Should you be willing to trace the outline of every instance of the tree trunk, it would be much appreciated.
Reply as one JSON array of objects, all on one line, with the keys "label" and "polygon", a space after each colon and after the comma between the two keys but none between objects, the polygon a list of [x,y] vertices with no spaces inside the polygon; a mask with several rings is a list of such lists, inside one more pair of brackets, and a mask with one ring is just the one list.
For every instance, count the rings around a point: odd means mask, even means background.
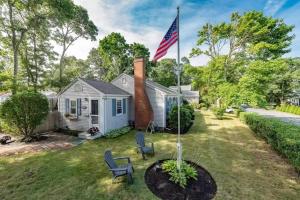
[{"label": "tree trunk", "polygon": [[12,88],[12,94],[15,94],[17,90],[17,84],[18,66],[18,55],[17,42],[15,28],[13,18],[13,12],[12,8],[13,6],[11,1],[8,1],[9,14],[9,18],[10,22],[12,35],[11,36],[11,42],[13,50],[13,67],[14,65],[13,71]]},{"label": "tree trunk", "polygon": [[65,45],[64,45],[62,54],[60,59],[59,66],[59,91],[63,90],[62,89],[62,75],[63,71],[64,59],[66,48],[65,50]]},{"label": "tree trunk", "polygon": [[38,77],[38,66],[37,62],[36,47],[36,36],[34,33],[33,37],[34,51],[34,57],[35,73],[35,80],[33,81],[34,85],[34,89],[35,93],[37,91]]}]

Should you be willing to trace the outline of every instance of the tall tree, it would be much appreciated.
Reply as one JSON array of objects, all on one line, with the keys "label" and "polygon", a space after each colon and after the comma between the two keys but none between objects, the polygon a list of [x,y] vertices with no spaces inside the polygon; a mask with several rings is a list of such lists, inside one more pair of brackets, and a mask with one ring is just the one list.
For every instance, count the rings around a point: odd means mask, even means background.
[{"label": "tall tree", "polygon": [[110,81],[117,76],[123,72],[127,72],[131,71],[131,65],[129,59],[129,46],[126,41],[124,37],[119,33],[115,33],[113,32],[105,37],[101,40],[99,42],[99,46],[98,50],[100,55],[103,60],[103,67],[107,70],[107,74],[106,75],[105,80]]},{"label": "tall tree", "polygon": [[212,59],[222,56],[224,59],[223,69],[225,82],[229,76],[228,67],[232,64],[232,60],[241,56],[250,59],[261,59],[265,60],[277,58],[290,51],[289,47],[294,36],[290,34],[294,27],[295,26],[290,26],[284,23],[282,19],[275,19],[271,17],[264,16],[262,12],[254,11],[250,11],[241,15],[237,12],[232,14],[231,17],[230,22],[226,23],[225,22],[214,25],[208,23],[204,25],[198,33],[197,47],[192,49],[191,56],[198,56],[202,54],[209,56]]},{"label": "tall tree", "polygon": [[89,67],[89,69],[88,73],[90,78],[95,79],[99,79],[103,80],[106,73],[106,69],[103,66],[103,61],[99,54],[99,52],[96,48],[92,48],[89,53],[88,57],[86,61]]},{"label": "tall tree", "polygon": [[50,43],[50,37],[51,33],[49,16],[50,14],[48,7],[45,10],[45,4],[37,3],[42,0],[32,0],[28,5],[26,10],[28,17],[29,15],[33,19],[30,30],[29,28],[23,42],[21,43],[20,54],[21,59],[21,63],[25,71],[27,82],[28,87],[32,86],[36,91],[38,86],[40,86],[40,80],[45,71],[49,66],[54,58],[55,52],[54,54],[53,48]]},{"label": "tall tree", "polygon": [[[57,2],[59,4],[51,3],[56,8],[56,12],[54,12],[54,25],[55,29],[53,39],[62,47],[62,51],[60,55],[59,66],[59,76],[62,84],[63,69],[64,65],[64,60],[66,53],[69,48],[74,42],[80,38],[90,39],[94,41],[96,38],[98,30],[94,23],[90,20],[88,15],[87,10],[80,6],[75,5],[71,0],[66,0]],[[60,85],[60,90],[62,87]]]},{"label": "tall tree", "polygon": [[137,57],[144,57],[146,60],[147,73],[149,72],[151,63],[149,61],[150,51],[142,44],[137,43],[129,44],[127,43],[125,38],[119,33],[115,33],[113,32],[105,37],[99,41],[99,46],[98,48],[100,56],[102,59],[102,64],[106,74],[103,78],[107,81],[111,81],[115,77],[124,72],[125,73],[132,74],[133,70],[133,59]]},{"label": "tall tree", "polygon": [[28,2],[29,1],[15,0],[1,0],[0,3],[2,14],[0,18],[2,36],[7,39],[1,39],[1,42],[7,42],[9,43],[8,47],[11,48],[13,60],[13,70],[12,89],[12,93],[16,93],[17,89],[17,85],[18,73],[19,66],[18,53],[20,45],[24,38],[25,34],[28,30],[31,25],[33,19],[27,16],[25,12]]},{"label": "tall tree", "polygon": [[48,72],[45,80],[45,84],[53,88],[65,87],[66,86],[70,83],[77,78],[81,77],[82,78],[93,78],[89,72],[90,69],[88,63],[86,60],[78,59],[74,56],[70,56],[70,57],[66,56],[64,59],[64,72],[61,78],[58,68],[59,70],[60,65],[55,65],[55,68],[51,70]]},{"label": "tall tree", "polygon": [[176,59],[172,59],[166,58],[158,62],[156,66],[153,70],[152,75],[151,77],[153,81],[157,82],[167,87],[176,85],[176,76],[174,72],[174,66],[176,66]]}]

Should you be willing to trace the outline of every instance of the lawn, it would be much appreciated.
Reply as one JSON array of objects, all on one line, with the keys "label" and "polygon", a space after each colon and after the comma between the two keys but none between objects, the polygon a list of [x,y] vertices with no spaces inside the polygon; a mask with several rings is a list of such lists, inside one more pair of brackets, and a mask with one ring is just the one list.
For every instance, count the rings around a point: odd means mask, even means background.
[{"label": "lawn", "polygon": [[[95,199],[157,199],[154,195],[148,190],[143,177],[146,168],[157,159],[168,158],[175,156],[175,149],[176,135],[164,134],[157,134],[146,136],[155,143],[156,155],[146,161],[142,160],[140,155],[136,154],[134,132],[128,134],[115,139],[101,139],[85,143],[69,150],[29,154],[0,158],[0,200],[23,199],[53,199],[57,200],[68,199],[90,200]],[[196,113],[195,123],[190,132],[182,137],[184,153],[184,158],[195,162],[206,168],[213,176],[218,186],[218,191],[215,199],[280,199],[284,200],[293,199],[298,199],[300,195],[300,181],[292,167],[288,164],[286,160],[277,155],[264,141],[254,136],[246,125],[242,124],[236,117],[228,116],[223,120],[217,120],[208,110],[201,113]],[[127,185],[125,180],[120,179],[119,183],[112,183],[111,176],[103,160],[103,152],[110,147],[115,156],[130,156],[135,168],[134,185]]]}]

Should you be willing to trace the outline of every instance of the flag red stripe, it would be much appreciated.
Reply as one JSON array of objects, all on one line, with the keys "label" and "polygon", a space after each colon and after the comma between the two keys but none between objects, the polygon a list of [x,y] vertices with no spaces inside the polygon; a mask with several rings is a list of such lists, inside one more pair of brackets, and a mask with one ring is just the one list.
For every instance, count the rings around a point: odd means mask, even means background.
[{"label": "flag red stripe", "polygon": [[165,47],[167,48],[163,51],[161,51],[157,52],[155,56],[154,55],[154,60],[157,60],[166,54],[169,47],[175,43],[177,40],[177,38],[175,38],[168,46],[168,47]]},{"label": "flag red stripe", "polygon": [[156,57],[155,56],[153,60],[156,61],[162,57],[167,54],[167,51],[163,52],[162,54],[158,55]]},{"label": "flag red stripe", "polygon": [[163,46],[164,46],[169,43],[172,38],[173,40],[173,37],[177,37],[177,32],[174,32],[169,40],[166,41],[165,39],[162,41],[158,48],[158,49],[162,47]]},{"label": "flag red stripe", "polygon": [[173,44],[177,41],[177,37],[175,37],[171,39],[168,44],[162,47],[158,48],[157,52],[155,53],[157,54],[161,53],[161,52],[166,50]]},{"label": "flag red stripe", "polygon": [[162,49],[164,49],[169,46],[170,42],[171,44],[174,39],[177,40],[177,36],[174,35],[171,39],[170,37],[170,41],[169,39],[168,43],[164,44],[166,45],[160,46],[157,50],[157,52],[161,50]]},{"label": "flag red stripe", "polygon": [[[171,39],[167,40],[163,39],[160,44],[159,46],[160,46],[164,44],[170,40]],[[173,32],[172,34],[172,38],[175,34],[177,37],[177,32]]]}]

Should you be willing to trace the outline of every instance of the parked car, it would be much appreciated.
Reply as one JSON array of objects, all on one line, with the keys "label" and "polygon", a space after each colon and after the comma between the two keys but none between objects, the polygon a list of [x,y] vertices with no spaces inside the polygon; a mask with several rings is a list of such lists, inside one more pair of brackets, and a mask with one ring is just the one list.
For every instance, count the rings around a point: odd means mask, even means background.
[{"label": "parked car", "polygon": [[247,104],[242,104],[241,103],[240,108],[242,111],[246,111],[247,108],[252,108]]},{"label": "parked car", "polygon": [[234,109],[230,107],[228,108],[226,108],[225,112],[228,113],[234,113]]}]

